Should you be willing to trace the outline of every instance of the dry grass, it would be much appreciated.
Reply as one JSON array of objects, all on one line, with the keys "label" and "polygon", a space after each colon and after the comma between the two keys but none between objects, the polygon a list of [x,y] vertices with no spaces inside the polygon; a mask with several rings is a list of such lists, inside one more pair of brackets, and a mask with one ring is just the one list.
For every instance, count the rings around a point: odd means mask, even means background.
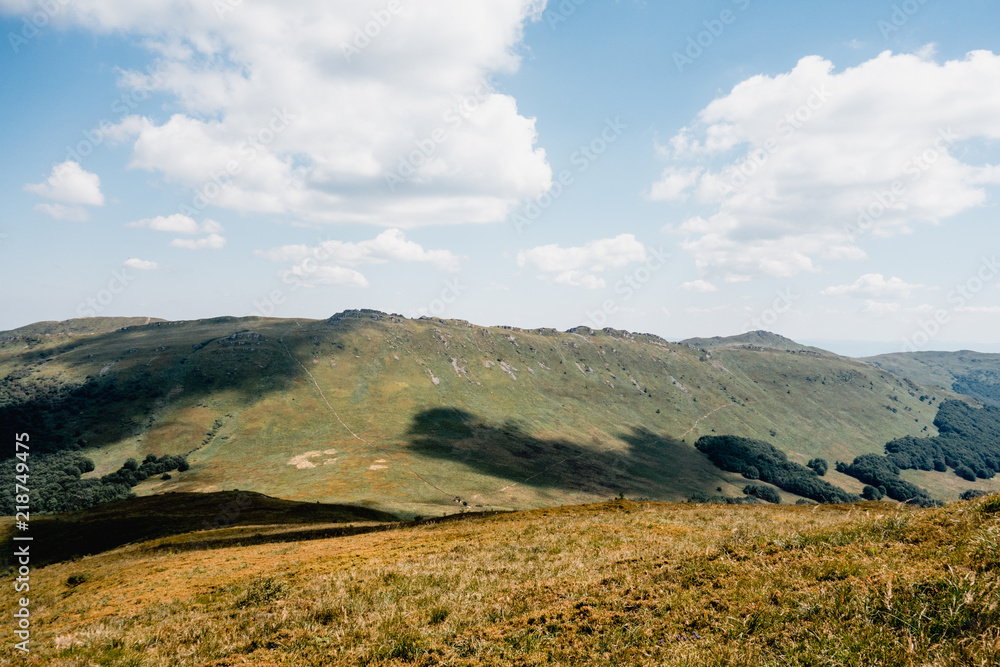
[{"label": "dry grass", "polygon": [[[546,664],[589,665],[1000,665],[1000,558],[1000,501],[995,497],[935,510],[904,510],[878,504],[856,507],[693,506],[626,502],[543,510],[327,540],[156,555],[137,547],[40,569],[32,579],[36,634],[29,664],[74,667],[97,665],[523,665]],[[9,642],[0,649],[0,658],[15,658]],[[81,574],[86,580],[71,587],[66,580]],[[2,614],[10,619],[8,595]]]}]

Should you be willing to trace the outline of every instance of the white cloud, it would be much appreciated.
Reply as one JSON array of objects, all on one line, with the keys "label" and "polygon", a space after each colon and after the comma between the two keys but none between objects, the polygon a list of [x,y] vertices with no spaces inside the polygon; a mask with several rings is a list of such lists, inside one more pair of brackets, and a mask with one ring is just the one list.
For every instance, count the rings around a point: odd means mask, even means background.
[{"label": "white cloud", "polygon": [[297,284],[307,287],[314,287],[320,285],[329,285],[362,288],[368,287],[369,283],[364,275],[355,270],[339,266],[318,266],[309,271],[309,265],[296,264],[290,269],[278,272],[279,277],[288,284]]},{"label": "white cloud", "polygon": [[[165,93],[179,111],[165,121],[136,116],[125,119],[113,133],[116,139],[133,141],[132,165],[193,189],[215,206],[238,211],[288,214],[308,221],[361,223],[403,228],[426,224],[500,222],[522,200],[536,198],[549,189],[552,175],[543,150],[537,147],[535,120],[519,114],[516,101],[483,81],[518,70],[525,23],[538,18],[546,0],[438,0],[432,3],[401,3],[402,8],[359,53],[344,54],[375,12],[386,14],[386,0],[342,2],[261,0],[234,5],[218,2],[180,3],[167,0],[76,0],[62,8],[55,25],[124,35],[150,48],[161,64],[153,75],[130,71],[121,74],[122,85]],[[0,0],[0,8],[28,17],[42,6],[41,0]],[[414,173],[391,192],[385,177],[409,161]],[[232,10],[219,17],[219,6]]]},{"label": "white cloud", "polygon": [[[937,223],[987,201],[987,185],[1000,183],[1000,171],[993,165],[963,163],[960,141],[1000,139],[1000,56],[982,50],[961,59],[938,64],[928,49],[916,54],[885,54],[837,73],[832,63],[817,56],[804,57],[789,73],[750,77],[703,109],[692,126],[681,129],[662,149],[673,162],[653,189],[677,199],[690,192],[708,211],[670,230],[686,237],[682,243],[702,270],[721,274],[789,276],[819,270],[819,261],[864,259],[859,240],[867,233],[885,237],[914,231],[921,223]],[[701,168],[696,184],[689,180]]]},{"label": "white cloud", "polygon": [[67,161],[54,166],[47,180],[40,183],[24,185],[24,190],[57,203],[49,203],[37,204],[34,208],[57,219],[81,222],[89,219],[89,213],[83,206],[103,206],[105,202],[100,186],[100,178],[95,174],[84,170],[75,161]]},{"label": "white cloud", "polygon": [[926,288],[922,284],[909,284],[897,277],[893,277],[887,280],[882,274],[866,274],[857,279],[854,283],[847,285],[832,286],[822,290],[822,294],[828,296],[858,294],[864,294],[876,297],[902,298],[907,300],[915,292]]},{"label": "white cloud", "polygon": [[652,200],[670,201],[686,199],[689,190],[697,184],[703,169],[699,167],[689,168],[682,168],[668,167],[663,173],[660,180],[654,183],[648,196]]},{"label": "white cloud", "polygon": [[158,216],[127,223],[125,227],[138,228],[148,228],[153,230],[177,234],[183,234],[190,235],[216,233],[223,231],[222,226],[216,221],[209,219],[204,220],[200,225],[191,217],[180,214],[174,214],[169,216]]},{"label": "white cloud", "polygon": [[583,246],[564,248],[556,244],[541,246],[519,252],[517,258],[517,266],[538,271],[540,278],[550,283],[590,289],[598,289],[605,286],[604,280],[596,274],[605,272],[610,269],[619,268],[634,262],[641,262],[647,259],[646,248],[631,234],[622,234],[617,237],[592,241]]},{"label": "white cloud", "polygon": [[67,206],[60,204],[53,203],[51,204],[36,204],[33,209],[43,212],[56,219],[65,220],[75,222],[84,222],[90,219],[90,214],[83,206]]},{"label": "white cloud", "polygon": [[705,293],[718,291],[718,288],[713,284],[704,280],[694,280],[696,281],[686,282],[681,285],[681,289],[688,291],[691,291]]},{"label": "white cloud", "polygon": [[403,230],[391,229],[381,233],[373,239],[357,242],[327,240],[315,246],[299,245],[286,245],[266,251],[256,251],[258,256],[277,262],[294,262],[292,268],[279,274],[283,277],[296,277],[296,282],[310,286],[325,284],[359,287],[368,287],[368,281],[362,274],[348,267],[399,262],[409,263],[416,262],[428,263],[441,270],[455,272],[460,269],[461,257],[447,250],[441,249],[425,250],[420,244],[406,240]]},{"label": "white cloud", "polygon": [[225,238],[218,234],[213,233],[206,237],[198,239],[175,239],[171,241],[170,246],[174,247],[194,250],[213,249],[220,249],[224,247],[226,242]]},{"label": "white cloud", "polygon": [[160,268],[159,264],[153,261],[144,260],[136,258],[128,258],[123,264],[125,267],[140,270],[156,270]]},{"label": "white cloud", "polygon": [[42,183],[25,185],[24,189],[41,197],[65,204],[104,206],[104,197],[100,189],[100,179],[96,174],[85,171],[75,161],[67,161],[54,166],[48,179]]}]

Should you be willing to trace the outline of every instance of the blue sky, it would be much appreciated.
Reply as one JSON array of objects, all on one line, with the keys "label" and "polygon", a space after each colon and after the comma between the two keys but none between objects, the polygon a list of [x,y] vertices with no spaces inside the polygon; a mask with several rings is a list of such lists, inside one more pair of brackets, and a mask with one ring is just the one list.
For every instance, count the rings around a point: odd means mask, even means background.
[{"label": "blue sky", "polygon": [[3,88],[0,179],[0,271],[6,290],[0,328],[87,315],[144,315],[174,319],[256,314],[321,318],[354,306],[527,327],[609,326],[681,339],[761,328],[849,353],[970,347],[1000,351],[1000,245],[995,223],[1000,180],[1000,9],[992,2],[615,2],[538,0],[299,2],[129,3],[122,0],[0,0],[0,70]]}]

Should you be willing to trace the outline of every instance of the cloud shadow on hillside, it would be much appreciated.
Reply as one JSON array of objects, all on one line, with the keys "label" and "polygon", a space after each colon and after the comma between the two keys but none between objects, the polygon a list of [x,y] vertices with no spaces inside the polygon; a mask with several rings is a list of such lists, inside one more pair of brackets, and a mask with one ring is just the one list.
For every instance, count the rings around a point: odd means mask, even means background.
[{"label": "cloud shadow on hillside", "polygon": [[703,464],[704,456],[690,445],[669,437],[656,434],[642,426],[630,426],[618,436],[628,446],[623,450],[601,450],[564,439],[547,440],[534,437],[513,422],[497,425],[490,424],[473,414],[457,408],[442,407],[425,410],[415,415],[408,433],[410,451],[425,458],[461,464],[478,473],[498,477],[540,490],[571,491],[610,497],[622,493],[630,497],[662,498],[665,488],[675,488],[674,481],[687,475],[685,468]]}]

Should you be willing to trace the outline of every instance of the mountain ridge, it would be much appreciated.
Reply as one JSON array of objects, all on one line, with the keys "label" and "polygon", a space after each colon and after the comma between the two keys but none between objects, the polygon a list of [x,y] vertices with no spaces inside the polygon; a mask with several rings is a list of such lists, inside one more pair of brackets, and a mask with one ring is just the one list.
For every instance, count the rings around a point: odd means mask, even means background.
[{"label": "mountain ridge", "polygon": [[[931,391],[867,363],[807,349],[773,346],[697,348],[649,334],[576,327],[564,333],[550,328],[484,327],[461,320],[410,318],[368,309],[345,310],[324,320],[225,317],[175,322],[138,320],[100,334],[0,334],[0,408],[9,422],[40,434],[54,449],[79,448],[97,464],[90,478],[113,472],[129,457],[187,455],[192,469],[167,480],[148,479],[135,488],[137,494],[245,489],[293,500],[373,503],[389,512],[428,515],[473,509],[512,509],[594,501],[618,495],[680,501],[698,493],[741,497],[745,479],[714,467],[692,444],[703,435],[728,434],[768,441],[801,465],[818,455],[832,462],[883,451],[885,443],[900,437],[937,435],[933,423],[939,401],[956,396],[948,390]],[[925,482],[936,496],[951,498],[967,488],[991,488],[988,481],[961,487],[955,480],[932,478]],[[860,493],[862,484],[831,469],[827,478],[850,493]]]}]

